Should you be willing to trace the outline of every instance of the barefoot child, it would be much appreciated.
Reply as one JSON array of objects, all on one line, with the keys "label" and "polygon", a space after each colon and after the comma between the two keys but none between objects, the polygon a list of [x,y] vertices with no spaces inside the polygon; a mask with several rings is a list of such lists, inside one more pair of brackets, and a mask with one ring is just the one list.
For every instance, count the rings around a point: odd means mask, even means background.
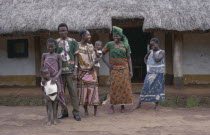
[{"label": "barefoot child", "polygon": [[59,54],[55,53],[55,40],[51,38],[47,40],[47,47],[48,53],[44,53],[42,56],[41,65],[42,67],[46,67],[48,70],[49,71],[52,82],[52,83],[56,83],[56,84],[58,88],[58,99],[60,102],[62,106],[66,106],[66,105],[64,97],[64,93],[62,80],[60,74],[61,76],[62,69],[62,65],[61,56]]},{"label": "barefoot child", "polygon": [[57,96],[58,94],[57,85],[54,83],[52,81],[50,77],[50,73],[48,69],[49,68],[43,67],[42,66],[41,71],[42,80],[41,84],[44,97],[46,105],[47,115],[48,116],[47,121],[47,125],[51,125],[53,122],[53,124],[57,124],[57,118],[58,104],[58,100]]}]

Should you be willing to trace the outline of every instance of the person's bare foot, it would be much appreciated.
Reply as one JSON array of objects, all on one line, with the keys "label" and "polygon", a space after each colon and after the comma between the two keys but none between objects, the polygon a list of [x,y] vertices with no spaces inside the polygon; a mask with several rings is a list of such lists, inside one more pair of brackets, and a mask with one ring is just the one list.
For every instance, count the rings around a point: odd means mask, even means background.
[{"label": "person's bare foot", "polygon": [[57,125],[59,123],[58,119],[55,119],[53,122],[54,125]]},{"label": "person's bare foot", "polygon": [[122,105],[121,106],[120,112],[123,113],[125,112],[125,107],[126,106]]},{"label": "person's bare foot", "polygon": [[156,102],[154,108],[156,110],[158,108],[159,102]]},{"label": "person's bare foot", "polygon": [[58,123],[55,119],[53,122],[54,125],[57,125]]},{"label": "person's bare foot", "polygon": [[52,124],[51,121],[47,121],[46,125],[47,123],[47,126],[50,126]]},{"label": "person's bare foot", "polygon": [[84,114],[86,118],[88,116],[89,116],[88,110],[87,112],[86,110]]},{"label": "person's bare foot", "polygon": [[141,102],[139,102],[137,106],[134,108],[137,109],[141,108]]},{"label": "person's bare foot", "polygon": [[112,104],[109,110],[109,114],[111,114],[115,113],[114,106]]},{"label": "person's bare foot", "polygon": [[94,116],[97,116],[97,106],[95,104],[94,109]]}]

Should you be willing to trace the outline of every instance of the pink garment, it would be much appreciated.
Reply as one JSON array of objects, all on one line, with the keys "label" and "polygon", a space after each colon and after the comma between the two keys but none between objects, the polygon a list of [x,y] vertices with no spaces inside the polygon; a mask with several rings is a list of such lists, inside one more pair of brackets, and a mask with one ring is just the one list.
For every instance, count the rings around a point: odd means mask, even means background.
[{"label": "pink garment", "polygon": [[88,46],[80,45],[79,44],[78,58],[79,56],[78,62],[79,62],[78,81],[78,86],[79,104],[82,105],[99,105],[99,101],[98,86],[98,82],[96,69],[93,66],[92,68],[94,60],[95,62],[96,57],[93,45],[89,44]]}]

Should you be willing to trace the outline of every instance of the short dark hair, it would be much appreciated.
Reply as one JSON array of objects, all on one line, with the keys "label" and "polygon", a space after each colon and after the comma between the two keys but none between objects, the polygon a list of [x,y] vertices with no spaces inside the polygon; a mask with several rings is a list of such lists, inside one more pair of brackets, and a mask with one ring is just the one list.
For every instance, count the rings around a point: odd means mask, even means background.
[{"label": "short dark hair", "polygon": [[66,27],[68,31],[68,27],[66,23],[60,23],[58,26],[58,30],[59,32],[59,28],[62,27]]},{"label": "short dark hair", "polygon": [[97,42],[101,44],[102,45],[103,45],[102,41],[98,40],[94,43],[96,44]]},{"label": "short dark hair", "polygon": [[85,34],[87,34],[85,33],[89,30],[81,30],[79,33],[80,37],[81,37]]},{"label": "short dark hair", "polygon": [[54,44],[54,46],[56,42],[55,41],[53,38],[49,38],[47,41],[47,44]]},{"label": "short dark hair", "polygon": [[159,39],[157,38],[153,38],[149,41],[152,42],[156,42],[154,43],[159,44]]},{"label": "short dark hair", "polygon": [[49,69],[46,67],[41,67],[40,71],[41,73],[44,72],[49,72]]}]

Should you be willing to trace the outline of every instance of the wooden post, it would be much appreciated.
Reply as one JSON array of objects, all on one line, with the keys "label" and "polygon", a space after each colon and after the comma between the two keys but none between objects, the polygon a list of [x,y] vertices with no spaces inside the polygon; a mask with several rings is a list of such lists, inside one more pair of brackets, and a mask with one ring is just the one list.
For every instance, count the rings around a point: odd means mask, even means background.
[{"label": "wooden post", "polygon": [[34,39],[35,54],[35,65],[36,69],[35,67],[36,71],[36,86],[40,86],[40,83],[41,79],[40,74],[41,60],[41,48],[40,37],[39,36],[35,36]]},{"label": "wooden post", "polygon": [[166,67],[165,82],[166,85],[172,85],[173,83],[173,49],[172,45],[173,39],[172,35],[173,36],[171,32],[167,32],[165,35],[165,53]]},{"label": "wooden post", "polygon": [[173,64],[174,80],[174,85],[176,89],[182,89],[184,85],[183,76],[183,60],[182,56],[183,50],[183,34],[181,33],[174,33],[174,51]]}]

